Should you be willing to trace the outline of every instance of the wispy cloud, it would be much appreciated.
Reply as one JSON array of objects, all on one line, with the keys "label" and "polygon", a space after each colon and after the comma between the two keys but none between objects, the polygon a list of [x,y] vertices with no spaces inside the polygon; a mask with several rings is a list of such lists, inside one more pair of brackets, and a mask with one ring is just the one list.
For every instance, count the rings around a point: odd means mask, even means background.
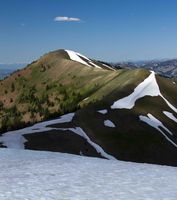
[{"label": "wispy cloud", "polygon": [[54,18],[54,21],[63,22],[80,22],[81,20],[82,19],[72,17],[62,16],[58,16]]}]

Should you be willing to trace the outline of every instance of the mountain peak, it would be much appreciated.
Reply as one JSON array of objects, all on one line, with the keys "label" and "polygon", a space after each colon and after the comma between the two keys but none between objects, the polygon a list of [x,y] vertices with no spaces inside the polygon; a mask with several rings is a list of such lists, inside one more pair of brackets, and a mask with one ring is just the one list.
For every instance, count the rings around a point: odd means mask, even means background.
[{"label": "mountain peak", "polygon": [[70,50],[65,50],[63,51],[67,52],[68,55],[71,60],[78,62],[89,67],[99,68],[100,69],[104,69],[115,70],[114,68],[101,62],[93,60],[80,53]]},{"label": "mountain peak", "polygon": [[55,59],[64,59],[76,62],[83,65],[87,67],[101,69],[109,70],[113,70],[115,71],[116,69],[110,65],[103,62],[88,58],[88,57],[82,54],[72,50],[62,49],[58,49],[60,50],[53,51],[45,55],[44,54],[44,58]]}]

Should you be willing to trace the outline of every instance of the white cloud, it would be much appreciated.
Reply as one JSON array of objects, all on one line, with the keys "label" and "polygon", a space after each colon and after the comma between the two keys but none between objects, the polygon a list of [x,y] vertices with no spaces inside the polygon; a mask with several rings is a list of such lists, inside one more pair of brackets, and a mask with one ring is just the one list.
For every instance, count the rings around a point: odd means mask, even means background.
[{"label": "white cloud", "polygon": [[69,22],[79,22],[82,20],[78,18],[69,17],[65,16],[58,16],[54,18],[54,21],[58,21]]}]

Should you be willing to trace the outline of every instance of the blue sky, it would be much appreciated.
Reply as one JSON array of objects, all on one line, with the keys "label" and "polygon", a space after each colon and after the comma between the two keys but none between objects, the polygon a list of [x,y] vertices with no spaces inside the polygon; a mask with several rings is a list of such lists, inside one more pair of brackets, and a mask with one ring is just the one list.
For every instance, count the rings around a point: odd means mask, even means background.
[{"label": "blue sky", "polygon": [[[52,50],[63,48],[70,49],[80,52],[92,58],[109,61],[144,60],[166,58],[177,58],[177,0],[32,0],[28,1],[22,0],[0,0],[0,63],[29,62]],[[63,21],[55,21],[54,18],[63,16],[68,17]],[[77,18],[77,20],[70,19],[71,18]]]}]

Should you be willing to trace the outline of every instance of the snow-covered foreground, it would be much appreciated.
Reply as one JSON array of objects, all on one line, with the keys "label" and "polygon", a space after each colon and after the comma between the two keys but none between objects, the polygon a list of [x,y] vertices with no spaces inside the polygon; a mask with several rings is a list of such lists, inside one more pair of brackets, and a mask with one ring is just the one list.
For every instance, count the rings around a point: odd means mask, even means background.
[{"label": "snow-covered foreground", "polygon": [[58,153],[8,149],[0,149],[0,170],[0,199],[17,200],[81,200],[86,200],[90,199],[94,200],[105,200],[109,199],[114,200],[131,200],[129,199],[138,200],[177,200],[177,168],[172,167],[144,164],[140,164],[95,158],[91,158]]}]

